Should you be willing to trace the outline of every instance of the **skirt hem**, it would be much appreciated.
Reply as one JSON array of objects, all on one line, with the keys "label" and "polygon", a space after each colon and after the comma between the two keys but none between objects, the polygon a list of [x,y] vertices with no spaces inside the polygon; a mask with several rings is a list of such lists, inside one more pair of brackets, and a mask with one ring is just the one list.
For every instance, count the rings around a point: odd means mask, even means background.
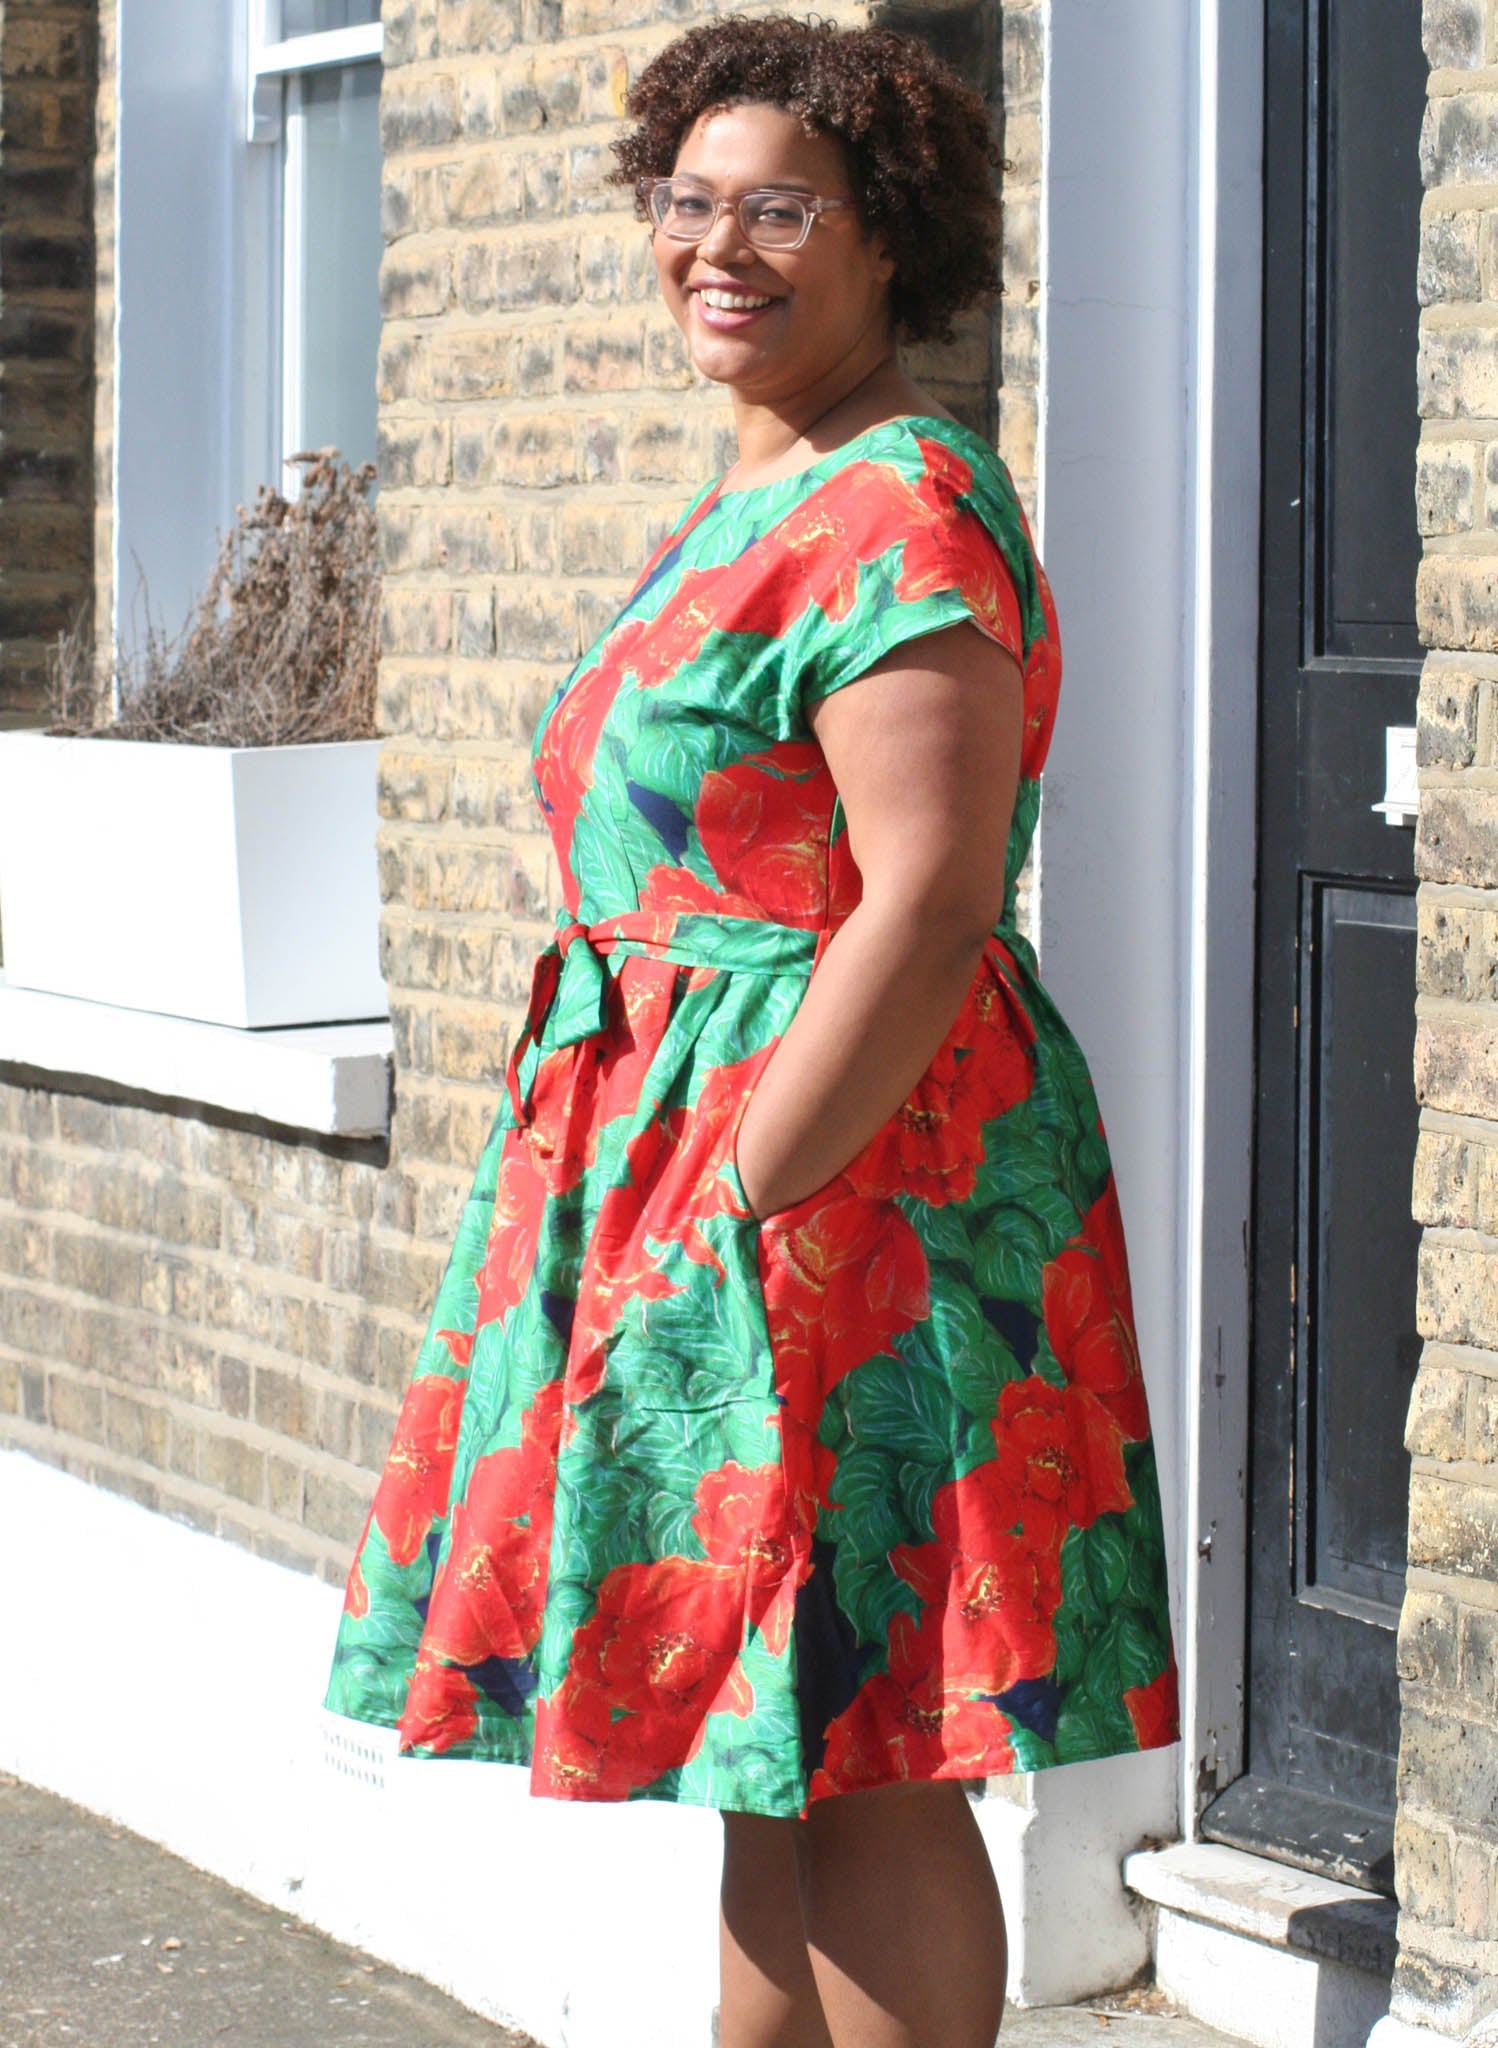
[{"label": "skirt hem", "polygon": [[[720,1801],[695,1793],[644,1785],[623,1796],[539,1788],[531,1784],[530,1795],[564,1804],[626,1805],[646,1800],[775,1818],[804,1818],[811,1807],[830,1797],[847,1796],[845,1791],[822,1794],[798,1806],[791,1800],[763,1800],[757,1803]],[[1053,1757],[1020,1768],[1014,1765],[978,1772],[965,1768],[902,1776],[894,1774],[846,1790],[880,1790],[899,1784],[921,1782],[975,1783],[1000,1778],[1009,1778],[1166,1748],[1180,1741],[1179,1733],[1142,1743],[1132,1748],[1103,1749],[1085,1756]],[[439,1749],[419,1745],[397,1751],[396,1761],[439,1761],[447,1759],[507,1765],[530,1772],[533,1757],[506,1755],[491,1747],[464,1741]],[[373,1714],[354,1714],[325,1706],[325,1712],[357,1724],[396,1730],[399,1723]]]}]

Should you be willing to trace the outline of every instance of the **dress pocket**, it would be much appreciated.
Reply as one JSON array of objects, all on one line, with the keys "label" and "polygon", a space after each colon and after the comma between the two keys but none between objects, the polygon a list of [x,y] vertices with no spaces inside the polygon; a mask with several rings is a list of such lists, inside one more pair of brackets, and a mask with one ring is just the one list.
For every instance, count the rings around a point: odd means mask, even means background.
[{"label": "dress pocket", "polygon": [[745,1091],[729,1119],[725,1142],[724,1160],[735,1194],[748,1222],[761,1234],[773,1233],[795,1225],[811,1214],[838,1189],[843,1182],[847,1167],[840,1169],[812,1191],[792,1203],[773,1210],[762,1216],[756,1215],[752,1210],[738,1165],[738,1141],[741,1124],[755,1090],[751,1088]]}]

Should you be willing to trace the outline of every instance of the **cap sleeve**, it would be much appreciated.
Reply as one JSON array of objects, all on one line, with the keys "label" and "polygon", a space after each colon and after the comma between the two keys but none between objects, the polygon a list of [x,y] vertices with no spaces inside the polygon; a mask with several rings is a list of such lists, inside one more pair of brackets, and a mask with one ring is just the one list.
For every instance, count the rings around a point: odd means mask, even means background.
[{"label": "cap sleeve", "polygon": [[810,599],[801,615],[793,655],[795,684],[802,708],[851,683],[897,646],[950,625],[969,621],[1012,654],[1028,675],[1045,657],[1053,623],[1042,577],[1009,472],[997,456],[983,450],[972,462],[932,434],[905,428],[887,449],[841,468],[800,510],[807,529],[795,546]]}]

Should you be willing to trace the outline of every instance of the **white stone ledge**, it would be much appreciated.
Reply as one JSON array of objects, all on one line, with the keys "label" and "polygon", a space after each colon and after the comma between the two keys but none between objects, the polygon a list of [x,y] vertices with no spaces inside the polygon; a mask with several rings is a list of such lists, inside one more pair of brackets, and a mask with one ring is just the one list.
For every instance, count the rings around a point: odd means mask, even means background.
[{"label": "white stone ledge", "polygon": [[1334,1957],[1355,1967],[1385,1973],[1393,1967],[1396,1902],[1338,1881],[1221,1844],[1196,1841],[1177,1843],[1161,1850],[1133,1852],[1123,1860],[1124,1879],[1132,1890],[1164,1908],[1273,1947]]},{"label": "white stone ledge", "polygon": [[387,1135],[393,1038],[389,1021],[241,1030],[9,986],[0,971],[0,1062],[62,1075],[87,1077],[142,1093],[203,1104],[307,1132],[348,1137]]}]

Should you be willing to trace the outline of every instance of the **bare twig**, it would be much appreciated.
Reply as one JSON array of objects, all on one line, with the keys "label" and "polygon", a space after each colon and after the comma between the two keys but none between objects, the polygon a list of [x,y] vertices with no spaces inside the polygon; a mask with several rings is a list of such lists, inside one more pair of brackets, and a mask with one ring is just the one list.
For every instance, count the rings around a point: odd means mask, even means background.
[{"label": "bare twig", "polygon": [[100,686],[90,663],[87,626],[82,619],[56,642],[49,676],[52,731],[235,746],[278,745],[370,737],[374,734],[380,586],[376,515],[366,496],[377,472],[371,462],[352,470],[330,446],[287,458],[303,466],[302,489],[294,501],[263,485],[253,508],[238,507],[237,523],[223,538],[207,583],[180,633],[171,638],[149,619],[135,650],[117,659],[114,719],[100,723]]}]

